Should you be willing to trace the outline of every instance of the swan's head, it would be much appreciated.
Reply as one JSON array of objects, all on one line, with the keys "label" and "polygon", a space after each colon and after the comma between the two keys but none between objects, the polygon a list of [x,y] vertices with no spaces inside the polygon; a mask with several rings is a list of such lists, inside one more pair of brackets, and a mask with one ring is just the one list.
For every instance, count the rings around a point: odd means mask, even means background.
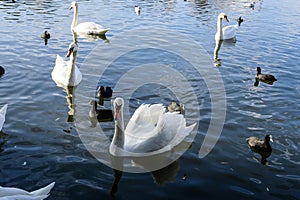
[{"label": "swan's head", "polygon": [[70,6],[69,8],[71,11],[72,8],[76,8],[77,6],[77,2],[75,1],[73,1]]},{"label": "swan's head", "polygon": [[223,19],[225,19],[228,23],[229,21],[226,14],[224,13],[220,13],[218,17],[218,18],[222,20]]},{"label": "swan's head", "polygon": [[114,100],[114,119],[117,120],[119,116],[119,114],[122,109],[124,104],[124,100],[122,98],[118,97]]},{"label": "swan's head", "polygon": [[68,52],[66,56],[69,57],[72,53],[77,52],[78,48],[78,45],[77,44],[73,42],[73,44],[72,42],[69,46]]}]

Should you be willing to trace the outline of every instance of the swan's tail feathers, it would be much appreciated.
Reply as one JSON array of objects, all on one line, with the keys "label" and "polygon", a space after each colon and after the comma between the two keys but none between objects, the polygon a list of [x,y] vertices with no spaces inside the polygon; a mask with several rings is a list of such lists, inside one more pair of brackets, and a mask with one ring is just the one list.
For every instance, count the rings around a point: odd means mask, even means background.
[{"label": "swan's tail feathers", "polygon": [[129,120],[136,123],[149,124],[150,121],[152,123],[150,124],[156,123],[158,119],[163,113],[165,110],[165,109],[162,104],[155,104],[151,105],[147,104],[143,104],[139,106],[139,107],[134,113],[131,119]]},{"label": "swan's tail feathers", "polygon": [[40,189],[30,192],[30,195],[35,196],[48,196],[49,193],[54,186],[55,184],[55,182],[53,182],[48,185]]},{"label": "swan's tail feathers", "polygon": [[100,34],[104,34],[110,30],[110,28],[104,28],[106,29],[102,29]]},{"label": "swan's tail feathers", "polygon": [[96,30],[91,30],[86,33],[89,35],[105,35],[106,33],[107,32],[111,29],[109,28],[102,28],[104,29]]},{"label": "swan's tail feathers", "polygon": [[8,104],[5,104],[0,110],[0,114],[3,115],[7,114],[6,113],[6,109],[7,111]]},{"label": "swan's tail feathers", "polygon": [[3,125],[5,121],[5,117],[8,105],[9,104],[5,104],[0,110],[0,132],[2,129]]},{"label": "swan's tail feathers", "polygon": [[197,123],[193,123],[195,124],[192,124],[188,126],[185,128],[185,133],[186,131],[187,135],[191,135],[190,134],[193,130],[195,127]]}]

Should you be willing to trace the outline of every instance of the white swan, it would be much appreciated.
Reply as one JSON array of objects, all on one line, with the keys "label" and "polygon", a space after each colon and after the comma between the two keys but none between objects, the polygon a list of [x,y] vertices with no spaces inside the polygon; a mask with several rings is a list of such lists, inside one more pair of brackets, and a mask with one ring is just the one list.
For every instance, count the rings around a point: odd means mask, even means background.
[{"label": "white swan", "polygon": [[140,7],[137,5],[136,4],[134,8],[136,15],[140,15]]},{"label": "white swan", "polygon": [[222,28],[222,20],[225,19],[228,23],[229,21],[226,14],[224,13],[220,13],[218,16],[217,31],[215,35],[215,40],[225,40],[234,39],[238,30],[239,24],[235,25],[230,25]]},{"label": "white swan", "polygon": [[57,55],[56,62],[55,66],[51,74],[52,76],[53,81],[56,82],[57,85],[61,87],[68,86],[76,86],[80,83],[82,79],[82,75],[80,71],[76,65],[75,64],[76,57],[78,48],[77,44],[73,42],[73,43],[70,44],[68,52],[67,57],[71,57],[69,61],[65,61],[61,56]]},{"label": "white swan", "polygon": [[49,193],[54,186],[56,182],[52,182],[52,183],[40,189],[30,192],[26,191],[22,189],[11,187],[1,187],[0,185],[0,200],[41,200],[46,199],[49,195]]},{"label": "white swan", "polygon": [[9,104],[5,104],[0,110],[0,131],[1,131],[5,121],[6,112],[8,105]]},{"label": "white swan", "polygon": [[118,96],[114,101],[115,131],[109,150],[111,155],[116,156],[124,157],[128,156],[133,157],[140,157],[154,155],[169,151],[184,140],[191,132],[197,123],[187,126],[186,125],[186,121],[183,115],[176,112],[167,112],[164,106],[160,104],[142,104],[134,113],[129,121],[125,130],[124,131],[123,112],[124,100]]},{"label": "white swan", "polygon": [[254,0],[253,2],[249,2],[244,4],[245,7],[248,7],[254,9],[255,4]]},{"label": "white swan", "polygon": [[74,31],[78,34],[80,35],[84,34],[91,35],[101,35],[105,34],[108,30],[110,30],[109,28],[105,28],[100,25],[93,22],[86,22],[78,24],[78,6],[77,2],[73,1],[71,4],[70,9],[74,8],[73,20],[71,26],[71,32],[72,30]]}]

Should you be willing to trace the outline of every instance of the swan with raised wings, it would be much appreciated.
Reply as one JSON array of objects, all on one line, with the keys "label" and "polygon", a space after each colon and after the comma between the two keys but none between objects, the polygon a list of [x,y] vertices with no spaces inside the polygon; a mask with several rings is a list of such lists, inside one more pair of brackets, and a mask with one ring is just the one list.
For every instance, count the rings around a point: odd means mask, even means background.
[{"label": "swan with raised wings", "polygon": [[128,156],[131,157],[139,157],[156,155],[165,152],[169,151],[174,147],[182,142],[192,131],[195,127],[196,123],[186,127],[186,121],[183,115],[176,112],[166,112],[166,108],[161,104],[142,104],[134,113],[127,125],[124,131],[123,112],[124,100],[118,96],[114,101],[115,132],[109,149],[111,155],[115,156],[124,157]]},{"label": "swan with raised wings", "polygon": [[73,1],[69,9],[74,9],[73,20],[71,26],[71,31],[75,31],[76,33],[80,35],[84,34],[91,35],[102,35],[106,33],[106,32],[110,30],[109,28],[105,28],[100,25],[93,22],[85,22],[78,24],[78,5],[76,1]]},{"label": "swan with raised wings", "polygon": [[42,200],[47,198],[48,197],[51,190],[54,187],[55,183],[56,182],[53,182],[48,185],[40,189],[30,192],[29,192],[25,190],[13,187],[1,187],[0,185],[0,199],[7,200]]},{"label": "swan with raised wings", "polygon": [[56,62],[55,66],[51,74],[54,81],[57,85],[61,87],[70,86],[76,86],[80,83],[82,79],[82,75],[80,71],[76,65],[75,64],[76,57],[78,48],[78,45],[74,42],[69,45],[69,47],[67,57],[71,57],[69,61],[65,61],[61,56],[57,55]]},{"label": "swan with raised wings", "polygon": [[[238,21],[238,24],[234,25],[232,25],[226,26],[222,28],[222,21],[223,19],[229,22],[229,21],[226,14],[224,13],[220,13],[218,16],[217,31],[215,35],[215,40],[225,40],[234,39],[236,35],[237,30],[238,32],[238,27],[241,25],[239,24],[243,21]],[[239,20],[242,20],[240,17]]]}]

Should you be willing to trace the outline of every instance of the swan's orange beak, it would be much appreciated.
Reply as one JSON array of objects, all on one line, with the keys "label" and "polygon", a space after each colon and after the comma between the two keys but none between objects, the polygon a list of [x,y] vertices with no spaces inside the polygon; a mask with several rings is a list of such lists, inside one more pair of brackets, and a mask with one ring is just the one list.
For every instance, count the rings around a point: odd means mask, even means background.
[{"label": "swan's orange beak", "polygon": [[69,57],[71,55],[72,51],[69,50],[66,56],[67,57]]},{"label": "swan's orange beak", "polygon": [[118,118],[119,113],[119,109],[115,109],[114,114],[114,120],[117,120]]},{"label": "swan's orange beak", "polygon": [[66,57],[69,57],[73,52],[74,47],[73,49],[73,47],[69,49],[67,54]]}]

